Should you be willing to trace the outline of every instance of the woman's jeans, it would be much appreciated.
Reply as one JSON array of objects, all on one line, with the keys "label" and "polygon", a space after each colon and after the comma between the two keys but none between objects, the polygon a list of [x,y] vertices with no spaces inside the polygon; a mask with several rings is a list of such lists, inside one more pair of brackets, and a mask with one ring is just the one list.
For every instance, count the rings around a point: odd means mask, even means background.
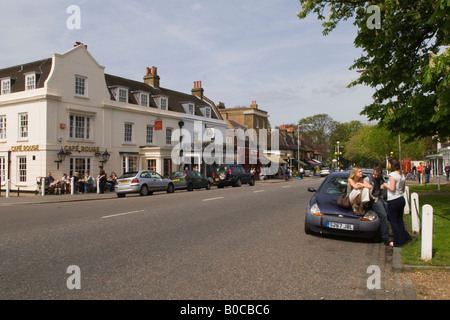
[{"label": "woman's jeans", "polygon": [[387,201],[388,209],[388,215],[391,226],[393,232],[394,240],[394,247],[401,247],[405,244],[405,240],[407,233],[404,224],[403,220],[404,208],[406,203],[403,196],[393,200]]},{"label": "woman's jeans", "polygon": [[380,226],[381,238],[385,241],[390,241],[390,234],[388,222],[387,217],[387,211],[388,213],[387,205],[386,201],[383,198],[379,197],[377,202],[373,201],[372,205],[372,209],[376,212],[380,220]]}]

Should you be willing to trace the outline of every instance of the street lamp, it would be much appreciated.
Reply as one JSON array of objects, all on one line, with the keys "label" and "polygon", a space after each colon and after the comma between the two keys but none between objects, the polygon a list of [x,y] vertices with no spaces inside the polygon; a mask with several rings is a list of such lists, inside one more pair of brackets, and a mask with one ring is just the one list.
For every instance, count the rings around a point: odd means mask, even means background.
[{"label": "street lamp", "polygon": [[67,151],[64,151],[62,147],[61,147],[60,151],[57,154],[58,160],[55,160],[55,161],[57,164],[57,170],[59,170],[59,165],[65,160],[66,156],[71,155],[71,152]]},{"label": "street lamp", "polygon": [[102,163],[102,167],[108,160],[109,162],[110,155],[112,154],[108,153],[107,149],[105,149],[105,151],[101,154],[102,158],[102,161],[99,161]]}]

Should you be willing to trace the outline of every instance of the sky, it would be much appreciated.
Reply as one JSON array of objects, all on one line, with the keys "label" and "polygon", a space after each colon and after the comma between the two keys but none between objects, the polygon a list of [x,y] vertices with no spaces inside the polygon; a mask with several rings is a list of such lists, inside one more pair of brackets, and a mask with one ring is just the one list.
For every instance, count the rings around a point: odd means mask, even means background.
[{"label": "sky", "polygon": [[[373,89],[362,86],[347,88],[348,84],[359,76],[358,72],[349,69],[355,59],[361,56],[362,51],[352,44],[358,30],[349,22],[340,24],[337,29],[326,36],[322,35],[323,27],[314,15],[300,21],[297,15],[301,8],[299,0],[130,0],[126,1],[112,0],[15,0],[1,3],[0,18],[2,29],[0,40],[0,69],[49,57],[54,53],[64,53],[71,49],[76,41],[84,43],[97,62],[104,67],[106,73],[142,82],[147,67],[157,66],[161,87],[190,94],[194,81],[201,81],[205,96],[217,103],[222,101],[226,107],[248,106],[255,100],[261,110],[268,111],[271,127],[297,122],[301,119],[319,114],[327,114],[334,120],[342,123],[357,120],[368,124],[367,117],[359,115],[365,105],[371,104]],[[67,10],[73,5],[79,6],[79,20],[74,20],[75,11]]]}]

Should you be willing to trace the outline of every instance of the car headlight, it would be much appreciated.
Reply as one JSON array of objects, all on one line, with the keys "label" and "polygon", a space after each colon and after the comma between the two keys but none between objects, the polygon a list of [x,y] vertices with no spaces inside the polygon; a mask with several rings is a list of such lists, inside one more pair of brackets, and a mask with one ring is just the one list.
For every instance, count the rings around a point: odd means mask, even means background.
[{"label": "car headlight", "polygon": [[319,207],[317,203],[316,203],[310,207],[310,213],[317,216],[321,216],[320,208]]},{"label": "car headlight", "polygon": [[363,217],[361,220],[362,221],[372,221],[376,220],[378,216],[377,215],[374,211],[368,211]]}]

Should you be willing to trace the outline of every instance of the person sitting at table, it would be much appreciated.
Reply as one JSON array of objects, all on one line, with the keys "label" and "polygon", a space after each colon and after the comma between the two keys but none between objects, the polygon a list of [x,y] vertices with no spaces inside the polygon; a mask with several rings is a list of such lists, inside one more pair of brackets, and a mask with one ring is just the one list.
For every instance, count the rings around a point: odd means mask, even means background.
[{"label": "person sitting at table", "polygon": [[111,176],[107,178],[107,180],[106,184],[111,192],[114,191],[115,185],[115,183],[118,178],[114,171],[113,173],[112,171]]},{"label": "person sitting at table", "polygon": [[82,193],[84,191],[83,188],[83,178],[82,180],[79,172],[74,172],[74,176],[73,177],[74,181],[75,191],[77,194]]},{"label": "person sitting at table", "polygon": [[82,180],[84,184],[84,192],[87,193],[89,192],[89,188],[93,186],[94,182],[94,180],[89,174],[89,172],[86,172],[85,175],[84,179]]},{"label": "person sitting at table", "polygon": [[63,173],[62,177],[59,181],[59,188],[61,188],[61,192],[65,194],[69,192],[70,188],[70,180],[67,175],[66,173]]}]

